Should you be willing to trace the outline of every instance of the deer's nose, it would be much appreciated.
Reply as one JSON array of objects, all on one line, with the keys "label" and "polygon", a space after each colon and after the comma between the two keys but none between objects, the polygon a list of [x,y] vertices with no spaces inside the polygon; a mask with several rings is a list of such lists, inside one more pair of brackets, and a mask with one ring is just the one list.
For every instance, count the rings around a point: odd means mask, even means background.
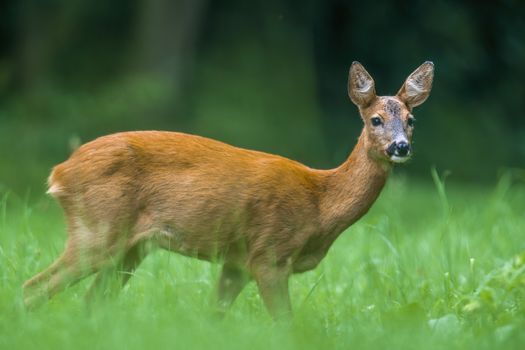
[{"label": "deer's nose", "polygon": [[403,157],[407,156],[410,151],[410,146],[407,142],[403,141],[396,143],[396,154],[402,157]]}]

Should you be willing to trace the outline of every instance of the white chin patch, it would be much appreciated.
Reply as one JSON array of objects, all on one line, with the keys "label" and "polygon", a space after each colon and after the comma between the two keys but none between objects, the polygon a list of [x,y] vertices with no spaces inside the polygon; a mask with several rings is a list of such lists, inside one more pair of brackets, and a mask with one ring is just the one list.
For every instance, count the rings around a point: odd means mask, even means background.
[{"label": "white chin patch", "polygon": [[401,157],[394,155],[390,157],[390,160],[395,163],[403,163],[409,160],[410,158],[409,156]]}]

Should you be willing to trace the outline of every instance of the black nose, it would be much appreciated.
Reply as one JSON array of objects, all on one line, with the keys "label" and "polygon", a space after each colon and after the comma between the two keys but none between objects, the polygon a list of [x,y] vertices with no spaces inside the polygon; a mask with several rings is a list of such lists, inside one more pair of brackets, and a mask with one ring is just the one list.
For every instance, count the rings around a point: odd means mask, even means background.
[{"label": "black nose", "polygon": [[400,156],[404,157],[405,156],[409,153],[410,149],[410,145],[406,142],[402,141],[398,143],[396,143],[396,153]]}]

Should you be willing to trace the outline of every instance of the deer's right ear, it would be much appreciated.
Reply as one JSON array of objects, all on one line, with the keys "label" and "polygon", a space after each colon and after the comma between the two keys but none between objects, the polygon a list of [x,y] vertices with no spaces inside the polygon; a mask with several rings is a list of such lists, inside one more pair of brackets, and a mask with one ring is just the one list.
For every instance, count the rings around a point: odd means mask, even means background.
[{"label": "deer's right ear", "polygon": [[348,83],[348,94],[350,98],[354,104],[361,108],[367,107],[375,99],[376,95],[375,89],[375,85],[374,81],[370,75],[362,65],[358,62],[354,61],[350,68]]}]

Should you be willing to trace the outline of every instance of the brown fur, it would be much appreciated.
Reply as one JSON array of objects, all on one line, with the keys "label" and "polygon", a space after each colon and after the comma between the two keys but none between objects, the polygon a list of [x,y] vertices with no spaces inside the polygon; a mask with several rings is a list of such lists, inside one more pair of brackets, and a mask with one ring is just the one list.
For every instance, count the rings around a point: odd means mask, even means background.
[{"label": "brown fur", "polygon": [[[306,271],[316,267],[340,233],[366,213],[378,196],[387,178],[391,164],[384,152],[392,135],[386,129],[381,132],[370,126],[369,118],[378,114],[387,121],[391,118],[408,118],[411,108],[399,97],[376,97],[372,79],[360,64],[353,64],[349,80],[351,86],[352,74],[358,74],[358,84],[371,84],[373,92],[360,90],[358,97],[353,96],[354,88],[350,86],[350,97],[358,104],[365,126],[351,155],[340,167],[330,170],[316,170],[283,157],[239,148],[202,137],[172,132],[151,131],[119,133],[99,138],[80,147],[68,160],[54,168],[49,179],[50,193],[59,201],[65,212],[68,226],[68,238],[64,253],[53,265],[24,284],[26,306],[32,307],[73,283],[93,273],[99,273],[88,295],[96,293],[105,278],[124,270],[122,285],[149,251],[148,246],[158,247],[206,260],[221,260],[224,265],[218,288],[219,306],[225,310],[252,277],[257,283],[262,297],[272,316],[289,312],[288,278],[292,273]],[[393,100],[400,109],[391,114]]]}]

